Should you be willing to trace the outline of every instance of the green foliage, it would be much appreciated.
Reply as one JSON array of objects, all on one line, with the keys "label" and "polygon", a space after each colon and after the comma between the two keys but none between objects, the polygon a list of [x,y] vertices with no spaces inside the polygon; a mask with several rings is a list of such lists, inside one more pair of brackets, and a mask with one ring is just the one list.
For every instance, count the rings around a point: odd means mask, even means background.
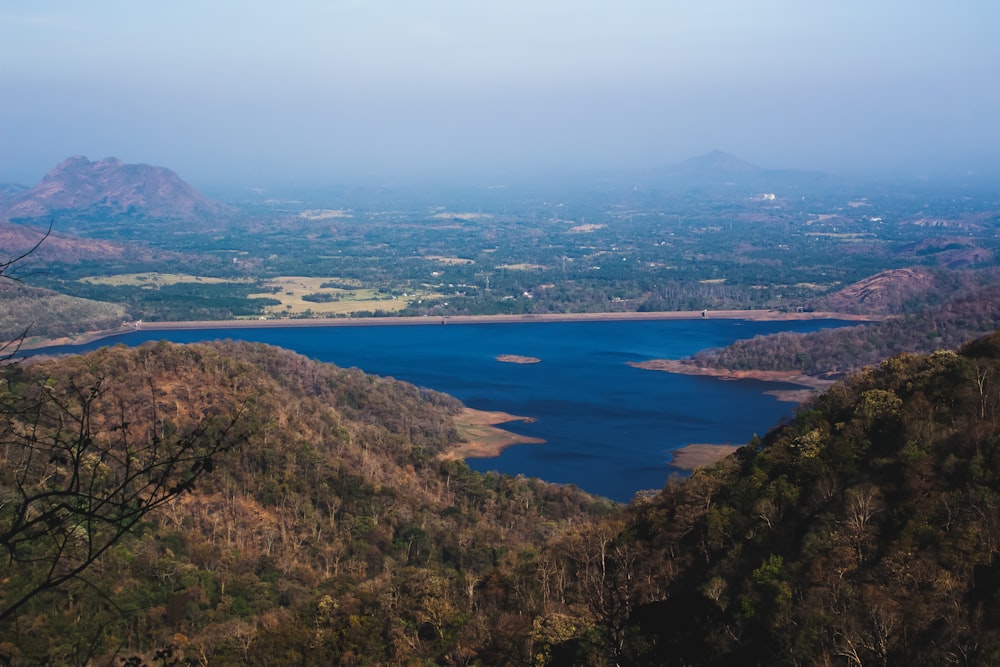
[{"label": "green foliage", "polygon": [[[954,352],[897,356],[851,377],[802,409],[793,422],[770,432],[759,447],[741,449],[734,461],[694,475],[687,483],[667,490],[647,504],[631,508],[633,525],[644,526],[637,548],[652,550],[656,564],[641,576],[651,577],[662,590],[642,603],[665,600],[662,614],[672,614],[670,602],[695,588],[723,614],[716,622],[729,629],[724,633],[707,632],[706,663],[775,664],[821,664],[845,658],[858,664],[940,664],[956,654],[968,655],[969,664],[990,664],[1000,645],[1000,626],[995,621],[1000,582],[992,573],[1000,544],[1000,488],[996,472],[1000,392],[993,379],[1000,368],[996,333]],[[671,646],[681,652],[705,639],[687,642],[670,626],[648,627],[637,617],[634,626],[643,639],[633,644],[632,664],[671,664],[656,647]]]},{"label": "green foliage", "polygon": [[[253,396],[240,420],[249,434],[245,446],[212,459],[213,471],[186,494],[158,507],[152,523],[134,524],[118,547],[104,552],[83,577],[63,584],[69,595],[42,594],[0,625],[0,640],[19,647],[15,664],[82,663],[119,653],[154,663],[153,649],[170,647],[176,660],[208,660],[213,664],[349,664],[359,660],[395,664],[471,660],[474,656],[502,655],[531,632],[512,617],[521,604],[538,601],[537,564],[515,565],[508,555],[525,548],[540,549],[562,526],[584,522],[613,506],[567,487],[474,472],[462,463],[437,459],[456,439],[452,418],[462,407],[453,398],[398,382],[326,365],[261,345],[238,343],[186,346],[158,343],[135,348],[107,348],[83,357],[7,369],[7,386],[18,394],[31,386],[63,387],[63,377],[100,370],[106,390],[93,418],[102,419],[130,400],[154,395],[159,430],[183,435],[204,412]],[[560,594],[548,594],[555,610],[568,609],[577,594],[566,572],[560,573]],[[36,574],[29,567],[0,584],[0,595],[7,595]],[[141,443],[152,417],[129,414],[129,432]],[[91,623],[73,623],[83,607],[89,610]],[[45,625],[28,623],[41,615]]]},{"label": "green foliage", "polygon": [[[644,187],[630,181],[590,187],[549,185],[485,192],[481,187],[465,191],[341,190],[319,194],[346,216],[321,220],[298,215],[319,202],[262,207],[206,224],[171,225],[171,234],[154,220],[71,216],[59,221],[60,231],[117,241],[99,261],[77,259],[81,253],[69,253],[32,281],[68,295],[125,305],[132,318],[149,320],[218,319],[261,314],[264,303],[247,295],[261,292],[261,280],[284,275],[320,277],[325,288],[373,290],[409,302],[401,314],[421,316],[724,309],[829,310],[868,313],[912,313],[940,304],[969,285],[966,278],[948,278],[950,269],[972,266],[987,273],[996,262],[996,205],[991,193],[964,192],[959,206],[953,192],[888,193],[870,185],[855,191],[810,190],[764,202],[741,186],[720,190],[678,190],[662,182]],[[174,272],[179,262],[196,275],[234,280],[227,284],[187,284],[149,289],[80,284],[80,277],[148,271]],[[942,267],[934,288],[881,285],[851,301],[831,296],[844,286],[890,268]],[[799,366],[816,363],[805,350],[797,354]],[[864,353],[878,338],[862,340],[855,351]],[[925,338],[939,337],[939,331],[929,326],[920,333]],[[420,300],[411,295],[429,292],[439,296]],[[913,222],[935,220],[933,227]]]},{"label": "green foliage", "polygon": [[[169,648],[171,660],[203,660],[215,664],[463,664],[608,665],[902,663],[937,665],[964,654],[969,664],[992,664],[1000,652],[1000,574],[995,566],[1000,545],[1000,332],[951,352],[900,355],[855,374],[802,408],[793,420],[711,466],[623,509],[564,486],[471,471],[464,463],[439,458],[455,440],[452,418],[462,407],[450,397],[255,344],[149,345],[133,350],[119,348],[5,372],[5,390],[19,396],[28,386],[57,391],[67,377],[101,368],[112,406],[156,387],[162,433],[185,434],[205,411],[251,395],[246,445],[212,461],[214,470],[191,491],[163,505],[96,561],[85,577],[66,582],[59,595],[41,595],[0,626],[0,651],[13,664],[100,662],[116,654],[155,664],[155,651]],[[34,572],[22,567],[0,585],[4,594],[28,583]]]},{"label": "green foliage", "polygon": [[68,296],[45,290],[34,289],[6,282],[0,276],[0,341],[11,341],[25,334],[32,336],[58,337],[90,331],[117,329],[127,317],[126,308],[121,305]]},{"label": "green foliage", "polygon": [[944,348],[952,348],[993,330],[1000,319],[1000,290],[991,274],[966,273],[959,286],[943,280],[938,289],[941,293],[934,293],[926,298],[939,297],[942,302],[920,308],[900,316],[869,324],[800,334],[784,332],[737,341],[721,350],[708,350],[697,353],[693,358],[698,365],[736,370],[795,370],[815,376],[839,376],[904,352],[929,353]]}]

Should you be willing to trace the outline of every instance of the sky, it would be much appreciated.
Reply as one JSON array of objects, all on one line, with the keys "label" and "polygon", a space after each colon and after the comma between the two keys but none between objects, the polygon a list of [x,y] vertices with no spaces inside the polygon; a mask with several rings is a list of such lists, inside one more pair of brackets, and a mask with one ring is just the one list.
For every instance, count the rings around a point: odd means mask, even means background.
[{"label": "sky", "polygon": [[67,156],[108,157],[169,167],[198,187],[269,187],[437,179],[490,178],[663,167],[718,148],[763,167],[914,176],[942,171],[995,169],[1000,162],[1000,4],[992,0],[840,0],[833,2],[770,0],[178,0],[153,3],[130,0],[0,0],[0,181],[32,185]]}]

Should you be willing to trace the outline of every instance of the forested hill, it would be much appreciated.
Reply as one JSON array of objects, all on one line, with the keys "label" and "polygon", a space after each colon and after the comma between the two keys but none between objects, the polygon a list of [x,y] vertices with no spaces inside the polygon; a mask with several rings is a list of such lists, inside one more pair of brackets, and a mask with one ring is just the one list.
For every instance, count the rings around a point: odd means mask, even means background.
[{"label": "forested hill", "polygon": [[619,561],[617,577],[628,583],[631,622],[620,630],[629,664],[801,665],[806,664],[885,665],[1000,664],[1000,334],[995,333],[954,352],[898,356],[840,383],[800,411],[794,422],[739,450],[733,457],[666,488],[656,499],[632,509],[624,536],[634,536],[631,553]]},{"label": "forested hill", "polygon": [[[998,664],[1000,654],[1000,332],[951,352],[898,356],[846,379],[800,410],[795,419],[716,464],[622,508],[567,487],[473,471],[437,457],[455,441],[455,399],[409,385],[307,360],[293,353],[249,343],[115,347],[82,356],[4,369],[0,393],[0,527],[6,567],[0,580],[0,661],[10,664],[605,665]],[[205,473],[195,483],[179,482],[185,494],[156,508],[81,574],[5,613],[41,577],[61,572],[109,530],[95,520],[109,505],[84,503],[126,473],[179,445],[198,451],[185,465]],[[17,495],[39,492],[41,505],[19,514]],[[161,469],[147,481],[154,486],[177,472]],[[55,488],[68,485],[77,490],[50,503]],[[131,516],[128,502],[107,517]],[[11,532],[26,519],[31,531]]]},{"label": "forested hill", "polygon": [[[320,363],[268,346],[235,342],[187,346],[162,343],[133,348],[107,348],[82,356],[4,369],[0,393],[0,536],[6,549],[0,587],[0,612],[8,608],[37,582],[77,564],[139,500],[137,494],[116,506],[116,480],[184,445],[198,454],[161,468],[142,483],[154,486],[181,466],[208,470],[189,492],[155,510],[89,568],[55,592],[42,593],[0,623],[0,664],[107,664],[119,655],[157,664],[168,653],[181,664],[409,664],[414,659],[458,664],[475,656],[488,663],[529,660],[531,625],[543,606],[553,612],[570,608],[570,571],[551,572],[543,594],[536,577],[544,562],[539,550],[573,524],[577,540],[594,516],[608,513],[614,505],[569,487],[472,472],[462,463],[437,458],[458,439],[452,418],[462,406],[454,398],[406,384]],[[17,510],[20,491],[37,499],[27,512],[28,528]],[[32,515],[46,517],[46,525],[30,524]],[[216,445],[206,454],[192,443]]]},{"label": "forested hill", "polygon": [[0,320],[0,342],[15,341],[24,336],[33,336],[39,330],[47,336],[54,337],[74,334],[82,330],[96,331],[114,329],[121,326],[122,321],[128,318],[125,308],[121,305],[68,296],[48,290],[29,287],[20,283],[0,280],[0,307],[5,311]]},{"label": "forested hill", "polygon": [[704,350],[691,358],[692,365],[733,370],[798,371],[808,375],[842,374],[873,364],[900,352],[926,353],[939,349],[952,349],[971,339],[992,331],[1000,320],[1000,285],[993,276],[991,284],[944,285],[935,297],[937,301],[882,321],[853,327],[823,330],[806,334],[779,333],[738,341],[722,349]]}]

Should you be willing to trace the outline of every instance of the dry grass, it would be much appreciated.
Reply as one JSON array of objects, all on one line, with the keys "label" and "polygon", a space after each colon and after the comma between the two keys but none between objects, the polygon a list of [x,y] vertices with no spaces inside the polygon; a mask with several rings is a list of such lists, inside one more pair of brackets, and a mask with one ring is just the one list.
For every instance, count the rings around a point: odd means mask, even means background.
[{"label": "dry grass", "polygon": [[525,418],[501,412],[490,412],[464,408],[462,413],[454,417],[454,423],[457,431],[463,442],[441,455],[443,460],[454,460],[468,458],[484,458],[497,456],[508,446],[516,444],[543,444],[545,440],[515,434],[496,427],[496,425],[512,421],[526,420]]},{"label": "dry grass", "polygon": [[593,224],[590,223],[578,225],[571,227],[568,231],[572,233],[589,233],[606,227],[606,224]]},{"label": "dry grass", "polygon": [[699,467],[710,465],[724,457],[733,453],[740,447],[735,445],[691,444],[673,451],[672,466],[684,470],[693,470]]},{"label": "dry grass", "polygon": [[505,264],[496,266],[495,269],[520,270],[539,270],[547,268],[543,265],[524,263],[519,263],[517,264]]},{"label": "dry grass", "polygon": [[196,283],[213,284],[247,282],[229,279],[170,273],[147,272],[143,273],[118,274],[107,276],[95,276],[80,278],[79,281],[90,284],[116,286],[134,286],[154,288],[183,283]]},{"label": "dry grass", "polygon": [[[412,300],[423,298],[431,298],[440,296],[428,290],[410,294],[407,298],[398,298],[367,288],[345,289],[320,286],[329,281],[342,282],[338,279],[329,277],[283,276],[267,281],[264,287],[277,290],[250,294],[249,298],[270,298],[279,300],[281,304],[265,308],[265,314],[302,314],[308,310],[317,315],[348,315],[355,312],[380,310],[390,312],[397,312],[407,307]],[[327,294],[336,300],[324,302],[307,301],[303,297],[311,294]]]}]

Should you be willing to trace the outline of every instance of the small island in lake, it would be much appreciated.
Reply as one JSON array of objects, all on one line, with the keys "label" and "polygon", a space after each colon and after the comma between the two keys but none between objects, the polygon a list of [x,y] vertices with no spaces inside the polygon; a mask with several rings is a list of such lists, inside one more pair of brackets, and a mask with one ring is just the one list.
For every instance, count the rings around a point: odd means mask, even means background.
[{"label": "small island in lake", "polygon": [[508,363],[523,364],[535,364],[540,362],[541,358],[510,354],[501,354],[496,357],[497,361]]}]

